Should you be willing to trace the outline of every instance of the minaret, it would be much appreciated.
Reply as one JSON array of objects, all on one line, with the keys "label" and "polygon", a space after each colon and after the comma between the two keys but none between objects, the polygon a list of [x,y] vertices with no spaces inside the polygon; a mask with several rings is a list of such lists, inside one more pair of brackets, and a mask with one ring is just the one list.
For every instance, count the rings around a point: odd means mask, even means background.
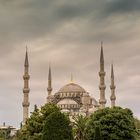
[{"label": "minaret", "polygon": [[105,78],[104,66],[104,62],[103,47],[101,42],[101,47],[100,62],[100,70],[99,74],[100,78],[100,83],[99,87],[100,91],[100,100],[99,98],[100,107],[101,109],[105,107],[106,102],[105,95],[105,91],[106,87],[105,83],[105,79],[104,76]]},{"label": "minaret", "polygon": [[29,109],[28,109],[30,104],[29,101],[29,91],[30,93],[29,85],[29,81],[30,77],[28,73],[29,71],[29,67],[28,56],[27,47],[26,50],[25,60],[24,69],[25,67],[24,71],[23,80],[24,78],[24,82],[23,95],[24,93],[23,100],[23,104],[22,102],[23,110],[23,124],[27,122],[26,121],[28,117],[29,113]]},{"label": "minaret", "polygon": [[48,80],[48,88],[47,89],[48,93],[47,102],[51,102],[51,101],[50,98],[51,100],[52,87],[52,80],[51,71],[51,67],[49,66]]},{"label": "minaret", "polygon": [[116,89],[114,82],[114,74],[113,65],[112,63],[111,70],[111,86],[110,84],[111,94],[110,98],[111,102],[111,107],[114,107],[115,105],[116,96],[115,95],[115,87]]}]

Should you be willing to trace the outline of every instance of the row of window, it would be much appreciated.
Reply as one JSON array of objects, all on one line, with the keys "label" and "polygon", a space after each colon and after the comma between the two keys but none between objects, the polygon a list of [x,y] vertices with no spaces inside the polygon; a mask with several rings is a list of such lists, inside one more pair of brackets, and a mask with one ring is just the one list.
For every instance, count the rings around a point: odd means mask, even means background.
[{"label": "row of window", "polygon": [[60,106],[60,104],[57,106],[63,109],[78,108],[80,108],[80,105],[76,104],[61,104]]},{"label": "row of window", "polygon": [[59,93],[60,97],[73,97],[82,96],[83,93]]}]

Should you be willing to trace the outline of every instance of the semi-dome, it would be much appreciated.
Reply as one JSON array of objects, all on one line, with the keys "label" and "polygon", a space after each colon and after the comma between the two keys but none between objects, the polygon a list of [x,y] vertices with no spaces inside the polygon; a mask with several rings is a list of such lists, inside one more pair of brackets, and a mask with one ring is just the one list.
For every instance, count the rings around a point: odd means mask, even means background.
[{"label": "semi-dome", "polygon": [[75,109],[80,108],[80,105],[75,101],[74,100],[65,98],[65,99],[60,100],[57,104],[57,106],[61,108],[62,109]]},{"label": "semi-dome", "polygon": [[77,104],[74,100],[70,99],[63,99],[56,104],[61,105],[69,104],[70,106],[70,104],[73,105],[77,105]]},{"label": "semi-dome", "polygon": [[79,85],[74,83],[70,83],[66,85],[61,88],[58,92],[61,93],[72,93],[73,91],[73,93],[77,92],[82,93],[86,92],[84,88],[83,88]]}]

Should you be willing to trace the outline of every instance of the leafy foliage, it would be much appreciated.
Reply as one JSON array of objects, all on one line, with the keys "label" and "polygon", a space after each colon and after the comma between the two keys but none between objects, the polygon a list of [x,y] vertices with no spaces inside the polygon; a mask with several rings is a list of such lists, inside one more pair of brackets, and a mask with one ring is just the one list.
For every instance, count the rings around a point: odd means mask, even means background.
[{"label": "leafy foliage", "polygon": [[135,119],[135,124],[137,132],[137,134],[140,140],[140,120],[136,118]]},{"label": "leafy foliage", "polygon": [[43,131],[43,136],[42,140],[73,140],[72,131],[72,127],[70,125],[70,121],[68,117],[59,111],[55,112],[54,112],[49,115],[46,119],[46,120]]},{"label": "leafy foliage", "polygon": [[42,130],[43,125],[42,127],[43,119],[42,121],[39,109],[35,108],[37,107],[35,105],[34,113],[33,111],[30,117],[27,121],[25,125],[23,125],[21,131],[20,130],[21,138],[19,134],[19,136],[21,140],[24,139],[22,140],[27,139],[39,139],[41,137],[40,134]]},{"label": "leafy foliage", "polygon": [[74,117],[73,127],[74,135],[75,140],[86,140],[87,139],[86,134],[86,127],[88,118],[81,115],[77,115],[79,116]]},{"label": "leafy foliage", "polygon": [[95,133],[95,129],[96,127],[100,127],[101,129],[101,134],[103,138],[103,140],[132,140],[134,139],[134,135],[136,131],[135,127],[134,122],[133,114],[132,114],[131,110],[127,109],[123,109],[119,107],[116,107],[112,108],[107,108],[96,111],[93,115],[92,114],[88,123],[88,127],[87,131],[89,139],[89,140],[93,140]]},{"label": "leafy foliage", "polygon": [[135,123],[136,129],[140,130],[140,120],[136,118],[135,119]]},{"label": "leafy foliage", "polygon": [[95,126],[95,131],[94,140],[102,140],[101,133],[99,126],[97,126],[96,128]]},{"label": "leafy foliage", "polygon": [[49,103],[41,107],[39,110],[35,104],[34,111],[31,115],[29,119],[27,120],[26,124],[22,126],[21,130],[17,133],[17,140],[41,140],[42,138],[45,140],[49,139],[50,140],[51,140],[52,137],[52,140],[71,140],[73,139],[72,132],[72,128],[70,125],[70,121],[68,117],[64,114],[60,112],[60,110],[56,105]]},{"label": "leafy foliage", "polygon": [[[95,112],[88,118],[80,115],[74,118],[74,122],[70,124],[70,121],[67,115],[60,112],[60,110],[56,105],[52,104],[44,104],[46,105],[42,106],[39,110],[36,105],[35,108],[30,117],[27,121],[25,125],[22,126],[22,129],[19,130],[17,134],[17,138],[14,140],[69,140],[73,140],[73,136],[74,136],[74,140],[134,140],[138,133],[136,133],[136,128],[139,129],[140,124],[138,119],[134,119],[133,117],[133,113],[128,109],[122,109],[121,107],[117,107],[101,109]],[[72,134],[72,126],[73,128],[73,135]]]},{"label": "leafy foliage", "polygon": [[4,130],[0,130],[0,138],[7,139],[11,138],[10,137],[11,130],[9,126],[8,128]]}]

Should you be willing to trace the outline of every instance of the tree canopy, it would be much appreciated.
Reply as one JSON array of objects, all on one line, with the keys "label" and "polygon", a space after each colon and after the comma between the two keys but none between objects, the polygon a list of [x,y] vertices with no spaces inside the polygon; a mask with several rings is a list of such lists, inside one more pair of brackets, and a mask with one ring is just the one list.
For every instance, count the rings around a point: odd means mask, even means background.
[{"label": "tree canopy", "polygon": [[94,112],[91,116],[85,117],[81,115],[75,116],[74,121],[70,122],[68,115],[65,114],[61,112],[59,108],[56,105],[48,103],[50,104],[46,104],[39,109],[38,109],[36,105],[35,108],[30,117],[27,121],[18,132],[17,135],[17,140],[74,140],[72,139],[79,140],[134,140],[136,135],[138,134],[138,131],[136,131],[136,127],[138,129],[140,128],[139,121],[138,119],[134,119],[132,111],[129,109],[124,109],[120,107],[117,107],[100,109]]},{"label": "tree canopy", "polygon": [[86,130],[88,118],[84,116],[80,115],[79,115],[75,117],[74,118],[73,127],[73,131],[75,140],[87,140],[86,134]]},{"label": "tree canopy", "polygon": [[70,125],[70,121],[68,117],[69,116],[67,116],[59,111],[55,112],[54,112],[47,117],[45,123],[43,130],[43,135],[42,140],[73,140],[72,129],[72,127]]},{"label": "tree canopy", "polygon": [[135,125],[137,130],[140,130],[140,120],[137,118],[135,118]]},{"label": "tree canopy", "polygon": [[94,140],[95,130],[96,127],[99,127],[101,131],[101,134],[103,138],[103,140],[111,140],[109,139],[118,140],[133,140],[135,136],[135,132],[136,132],[134,121],[133,114],[130,109],[123,109],[120,107],[115,107],[113,108],[109,108],[101,109],[97,111],[92,115],[91,116],[88,123],[87,130],[88,135],[89,139],[90,140]]},{"label": "tree canopy", "polygon": [[[57,138],[60,137],[61,134],[63,138],[64,136],[64,139],[61,138],[61,140],[72,140],[72,133],[72,129],[70,125],[70,121],[68,117],[64,114],[61,113],[59,108],[55,105],[50,103],[47,104],[46,104],[39,109],[38,109],[36,105],[35,104],[34,113],[33,111],[30,117],[27,121],[25,125],[23,125],[21,129],[18,133],[18,136],[19,140],[40,140],[45,137],[45,135],[46,133],[48,137],[48,134],[56,136]],[[59,133],[59,136],[56,135],[56,134],[58,131]],[[69,135],[69,138],[65,136],[67,135],[65,134]],[[56,138],[52,140],[57,140]],[[49,140],[51,140],[50,137]],[[49,123],[49,127],[48,125]],[[70,137],[71,139],[69,139]],[[56,131],[53,131],[54,130]],[[50,133],[47,133],[48,132]]]},{"label": "tree canopy", "polygon": [[95,127],[95,129],[94,140],[102,140],[101,133],[99,126]]}]

